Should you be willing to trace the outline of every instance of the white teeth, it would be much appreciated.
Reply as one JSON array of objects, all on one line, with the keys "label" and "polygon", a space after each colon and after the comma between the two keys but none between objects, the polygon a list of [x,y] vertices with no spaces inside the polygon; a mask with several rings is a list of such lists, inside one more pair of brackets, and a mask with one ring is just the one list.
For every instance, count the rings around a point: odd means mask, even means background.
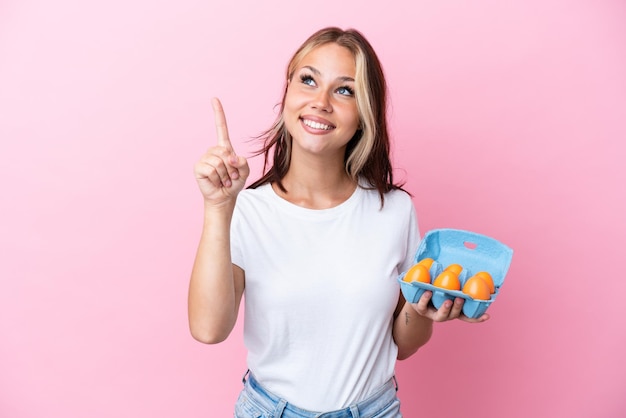
[{"label": "white teeth", "polygon": [[314,129],[324,130],[328,130],[332,129],[332,127],[321,123],[312,121],[305,119],[303,119],[303,123],[308,126]]}]

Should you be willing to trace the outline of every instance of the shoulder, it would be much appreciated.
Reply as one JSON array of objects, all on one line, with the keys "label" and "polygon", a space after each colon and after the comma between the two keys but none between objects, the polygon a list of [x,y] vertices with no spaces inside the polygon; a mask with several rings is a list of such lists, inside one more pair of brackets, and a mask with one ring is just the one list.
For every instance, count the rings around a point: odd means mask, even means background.
[{"label": "shoulder", "polygon": [[250,200],[261,199],[267,199],[270,195],[269,190],[270,192],[271,185],[268,183],[252,188],[244,188],[239,194],[237,198],[245,200],[252,199]]},{"label": "shoulder", "polygon": [[254,208],[259,209],[271,205],[272,196],[269,188],[272,187],[268,184],[267,184],[254,188],[247,188],[242,190],[237,197],[235,209],[241,211],[253,210]]},{"label": "shoulder", "polygon": [[412,198],[410,194],[406,191],[401,189],[394,189],[384,194],[385,198],[385,202],[389,201],[395,204],[400,205],[408,205],[412,206]]},{"label": "shoulder", "polygon": [[[403,189],[393,189],[383,194],[384,200],[384,204],[381,210],[392,210],[413,208],[413,203],[411,195]],[[360,186],[369,201],[373,202],[377,202],[378,206],[381,206],[381,197],[377,189],[369,186],[369,184],[361,182]]]}]

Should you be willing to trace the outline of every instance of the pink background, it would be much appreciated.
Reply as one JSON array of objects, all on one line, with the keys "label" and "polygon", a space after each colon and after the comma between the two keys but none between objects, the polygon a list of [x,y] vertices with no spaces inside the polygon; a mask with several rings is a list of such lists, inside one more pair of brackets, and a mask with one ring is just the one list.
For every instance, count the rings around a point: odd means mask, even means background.
[{"label": "pink background", "polygon": [[[314,30],[330,24],[361,29],[368,37],[384,63],[390,87],[395,162],[415,200],[422,231],[441,227],[464,228],[496,237],[516,250],[512,265],[489,322],[480,326],[455,322],[438,325],[431,343],[396,368],[406,417],[616,417],[625,415],[626,351],[624,256],[626,233],[626,3],[618,0],[464,0],[391,2],[322,0],[311,2],[110,0],[106,2],[23,0],[3,0],[0,9],[0,416],[10,418],[63,417],[229,417],[245,370],[241,322],[226,343],[206,347],[189,337],[186,314],[187,283],[201,224],[202,205],[192,173],[193,163],[215,139],[209,100],[214,95],[222,98],[238,153],[246,155],[256,146],[247,140],[270,125],[282,90],[284,66],[296,47]],[[257,176],[260,161],[251,161]]]}]

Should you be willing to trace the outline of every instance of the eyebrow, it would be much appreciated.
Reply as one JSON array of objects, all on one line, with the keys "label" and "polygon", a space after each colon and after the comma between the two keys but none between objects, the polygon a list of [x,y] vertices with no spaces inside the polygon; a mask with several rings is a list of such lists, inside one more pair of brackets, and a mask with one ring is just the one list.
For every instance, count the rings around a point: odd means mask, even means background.
[{"label": "eyebrow", "polygon": [[[321,73],[318,69],[314,68],[316,67],[308,66],[309,65],[301,67],[304,69],[308,69],[309,70],[316,75],[321,75]],[[337,77],[339,78],[337,79],[343,82],[355,82],[354,78],[346,76]]]}]

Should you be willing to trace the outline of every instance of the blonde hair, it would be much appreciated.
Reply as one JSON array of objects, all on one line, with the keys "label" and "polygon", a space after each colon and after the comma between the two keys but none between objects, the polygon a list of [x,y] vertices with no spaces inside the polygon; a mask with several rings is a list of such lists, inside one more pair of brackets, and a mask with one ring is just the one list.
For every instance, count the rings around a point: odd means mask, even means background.
[{"label": "blonde hair", "polygon": [[[378,190],[382,201],[384,201],[384,193],[401,187],[393,183],[392,171],[389,155],[390,147],[386,116],[387,88],[381,63],[371,45],[361,33],[353,29],[343,30],[336,27],[329,27],[320,30],[309,37],[297,50],[287,66],[286,81],[282,100],[280,104],[280,113],[273,126],[260,137],[264,140],[264,146],[256,155],[265,154],[264,175],[249,187],[254,188],[269,182],[275,182],[281,189],[285,190],[281,182],[289,167],[291,156],[291,136],[285,126],[283,117],[284,101],[289,83],[303,58],[316,48],[329,43],[335,43],[348,49],[354,57],[356,66],[355,81],[355,97],[361,126],[347,145],[345,160],[345,169],[349,176],[355,180],[362,178],[368,181],[371,187]],[[272,166],[268,169],[270,152],[273,148]]]}]

